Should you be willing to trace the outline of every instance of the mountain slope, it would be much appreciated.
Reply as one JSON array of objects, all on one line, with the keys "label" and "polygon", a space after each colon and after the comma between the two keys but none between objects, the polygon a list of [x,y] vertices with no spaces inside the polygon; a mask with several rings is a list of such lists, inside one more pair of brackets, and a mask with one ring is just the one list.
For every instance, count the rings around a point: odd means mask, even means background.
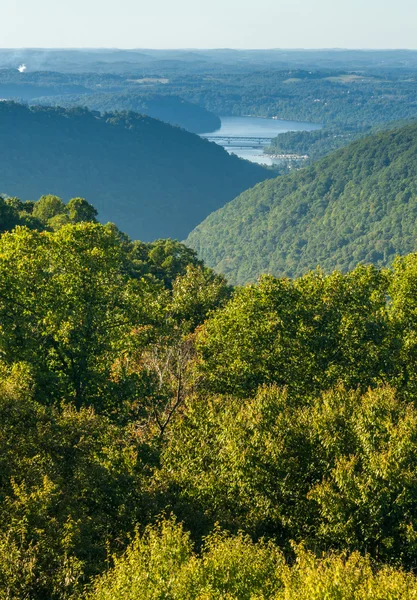
[{"label": "mountain slope", "polygon": [[132,111],[158,119],[173,125],[177,125],[193,133],[208,133],[220,128],[221,122],[217,116],[203,107],[173,95],[149,94],[130,91],[84,94],[40,97],[33,100],[33,104],[68,107],[81,106],[102,112],[119,111]]},{"label": "mountain slope", "polygon": [[254,280],[262,271],[279,275],[297,276],[319,265],[327,271],[334,269],[348,270],[360,262],[388,265],[396,254],[404,254],[417,249],[417,124],[362,139],[303,170],[259,184],[211,215],[190,234],[186,243],[196,250],[205,262],[225,274],[232,282],[241,283]]},{"label": "mountain slope", "polygon": [[29,108],[18,104],[2,102],[0,106],[0,192],[26,199],[34,199],[45,193],[55,194],[65,200],[77,196],[84,197],[96,207],[101,221],[113,221],[132,237],[147,241],[162,237],[184,238],[201,220],[249,187],[271,175],[263,168],[231,156],[222,148],[192,134],[159,121],[132,113],[118,113],[101,117],[84,109]]}]

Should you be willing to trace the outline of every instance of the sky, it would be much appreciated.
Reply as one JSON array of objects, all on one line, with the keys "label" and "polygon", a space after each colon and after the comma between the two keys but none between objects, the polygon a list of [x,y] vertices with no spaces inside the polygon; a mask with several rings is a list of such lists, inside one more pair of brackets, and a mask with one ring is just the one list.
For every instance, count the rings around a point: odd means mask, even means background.
[{"label": "sky", "polygon": [[166,0],[0,0],[0,21],[2,28],[0,47],[7,48],[37,47],[50,48],[78,47],[137,48],[373,48],[403,48],[417,49],[417,0]]}]

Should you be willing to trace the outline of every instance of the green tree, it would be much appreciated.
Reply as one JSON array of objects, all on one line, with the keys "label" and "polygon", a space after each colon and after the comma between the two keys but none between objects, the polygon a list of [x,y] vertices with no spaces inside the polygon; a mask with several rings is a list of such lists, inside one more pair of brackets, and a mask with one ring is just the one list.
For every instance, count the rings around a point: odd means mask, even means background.
[{"label": "green tree", "polygon": [[106,417],[97,415],[91,408],[78,410],[70,405],[44,407],[33,399],[34,383],[28,365],[21,364],[0,373],[0,443],[2,450],[0,457],[0,598],[27,598],[33,600],[74,598],[80,589],[81,583],[104,568],[108,550],[123,548],[135,524],[146,518],[151,504],[151,494],[146,476],[150,461],[151,453],[140,440],[133,426],[123,427],[117,426]]},{"label": "green tree", "polygon": [[2,360],[9,364],[23,360],[32,366],[37,386],[37,394],[46,402],[55,401],[58,397],[72,399],[77,407],[91,403],[103,409],[115,403],[121,407],[125,400],[135,398],[135,376],[128,377],[124,366],[130,353],[144,343],[163,313],[161,286],[154,280],[133,280],[127,276],[125,266],[126,259],[118,237],[112,229],[96,224],[67,225],[54,233],[30,231],[23,228],[4,235],[0,241],[0,311],[2,326],[0,333],[0,349]]},{"label": "green tree", "polygon": [[227,284],[224,278],[220,275],[215,274],[212,270],[202,266],[191,263],[187,265],[184,274],[179,274],[174,281],[172,292],[172,302],[171,307],[172,315],[183,331],[194,331],[198,326],[202,324],[211,313],[225,305],[231,294],[231,289]]},{"label": "green tree", "polygon": [[149,249],[148,259],[152,266],[156,276],[163,277],[166,285],[168,285],[175,280],[176,277],[185,273],[187,266],[192,264],[201,266],[202,262],[198,260],[195,252],[179,242],[175,240],[158,240],[152,243]]},{"label": "green tree", "polygon": [[321,481],[312,487],[308,497],[319,505],[320,523],[317,534],[322,543],[367,552],[382,561],[391,562],[400,562],[415,569],[417,540],[417,464],[416,460],[417,412],[414,406],[399,399],[392,388],[383,388],[368,393],[360,397],[357,393],[331,392],[316,402],[311,417],[311,425],[317,438],[326,468]]},{"label": "green tree", "polygon": [[417,360],[417,254],[411,254],[405,257],[397,258],[394,264],[392,283],[389,290],[390,300],[389,309],[392,325],[398,337],[399,354],[398,359],[398,378],[395,382],[398,388],[410,399],[415,401],[417,389],[417,374],[416,370]]},{"label": "green tree", "polygon": [[417,536],[417,466],[416,462],[417,412],[414,406],[401,400],[392,388],[383,387],[364,393],[337,388],[299,405],[299,400],[279,389],[265,388],[249,399],[204,396],[189,401],[186,409],[170,431],[169,443],[163,453],[161,481],[173,495],[172,504],[178,515],[191,524],[198,514],[202,526],[210,529],[215,522],[234,531],[243,530],[254,536],[269,535],[286,548],[291,539],[324,551],[330,547],[351,551],[358,550],[380,561],[415,568]]},{"label": "green tree", "polygon": [[33,216],[39,219],[42,223],[46,224],[52,218],[60,214],[65,212],[65,205],[62,200],[58,197],[53,195],[45,195],[40,198],[34,205],[33,210]]},{"label": "green tree", "polygon": [[87,222],[96,222],[96,218],[98,213],[96,209],[83,198],[73,198],[66,204],[66,209],[68,213],[69,218],[72,223]]},{"label": "green tree", "polygon": [[197,336],[198,346],[201,356],[200,370],[205,387],[218,393],[231,393],[245,396],[254,392],[259,385],[272,383],[286,386],[302,395],[326,389],[338,382],[354,387],[379,384],[387,379],[393,368],[394,356],[392,335],[386,309],[386,297],[390,275],[373,267],[359,267],[346,275],[336,272],[326,277],[319,271],[311,273],[297,280],[278,279],[268,276],[261,278],[258,284],[236,290],[231,301],[208,320]]},{"label": "green tree", "polygon": [[177,277],[185,274],[186,270],[189,265],[202,266],[202,262],[197,257],[195,252],[176,240],[158,240],[148,243],[137,241],[129,244],[129,240],[127,237],[126,241],[129,255],[130,265],[130,272],[132,276],[139,277],[147,274],[151,274],[164,283],[167,288],[171,289],[174,281]]},{"label": "green tree", "polygon": [[270,545],[262,544],[253,544],[249,538],[242,536],[233,537],[218,531],[208,538],[204,544],[203,555],[198,558],[194,553],[189,534],[179,525],[174,520],[161,522],[156,526],[148,528],[142,536],[137,536],[123,557],[116,559],[114,568],[97,580],[92,592],[88,597],[95,600],[109,600],[116,597],[121,600],[160,600],[167,598],[174,600],[190,599],[220,600],[224,598],[235,600],[251,600],[255,598],[273,598],[275,593],[282,587],[279,575],[279,568],[283,566],[283,557],[279,550]]},{"label": "green tree", "polygon": [[180,518],[188,522],[203,535],[217,522],[223,527],[235,532],[242,530],[256,537],[264,535],[272,536],[283,546],[291,539],[303,540],[311,534],[317,515],[314,504],[306,496],[313,485],[321,476],[320,449],[311,437],[310,416],[307,410],[294,405],[294,399],[283,390],[265,387],[259,390],[255,398],[247,399],[220,396],[189,399],[186,410],[170,431],[169,441],[162,458],[161,484],[174,491],[173,504]]},{"label": "green tree", "polygon": [[20,224],[20,220],[18,212],[14,206],[0,196],[0,234],[5,231],[13,229],[16,225]]},{"label": "green tree", "polygon": [[288,563],[279,549],[273,545],[262,542],[254,543],[244,535],[232,536],[218,530],[208,537],[199,556],[194,554],[188,534],[172,520],[159,523],[157,527],[148,528],[142,536],[137,536],[123,557],[115,558],[115,566],[97,580],[87,598],[91,600],[163,600],[360,600],[414,600],[417,596],[417,580],[413,574],[385,566],[376,568],[369,557],[354,553],[350,555],[331,552],[319,557],[300,546],[296,548],[296,560]]}]

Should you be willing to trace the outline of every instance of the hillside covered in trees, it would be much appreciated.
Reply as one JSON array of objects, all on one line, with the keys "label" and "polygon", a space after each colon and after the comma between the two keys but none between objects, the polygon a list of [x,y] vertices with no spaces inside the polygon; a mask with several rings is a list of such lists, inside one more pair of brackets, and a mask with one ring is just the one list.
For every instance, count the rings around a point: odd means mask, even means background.
[{"label": "hillside covered in trees", "polygon": [[119,227],[136,239],[150,240],[165,237],[184,239],[191,230],[212,211],[222,206],[242,191],[271,176],[270,172],[259,166],[230,155],[222,148],[187,132],[154,119],[133,113],[118,113],[101,116],[85,109],[31,108],[13,103],[0,102],[0,133],[2,141],[0,152],[0,192],[27,200],[35,199],[46,192],[67,199],[76,195],[85,197],[97,208],[99,220],[117,222]]},{"label": "hillside covered in trees", "polygon": [[262,273],[269,272],[275,275],[298,276],[320,265],[327,273],[337,268],[345,272],[359,263],[372,263],[379,266],[391,264],[395,256],[409,253],[417,248],[417,124],[367,137],[326,157],[308,168],[257,185],[211,215],[189,235],[187,242],[209,266],[224,274],[234,283],[253,281]]},{"label": "hillside covered in trees", "polygon": [[164,95],[155,91],[155,87],[164,88],[161,84],[155,86],[151,77],[149,84],[141,84],[139,79],[127,80],[116,75],[106,77],[98,74],[80,75],[67,75],[52,72],[28,73],[0,69],[0,99],[36,105],[70,107],[79,106],[102,112],[131,111],[146,115],[183,128],[194,133],[204,133],[214,131],[220,127],[220,118],[206,109],[172,94]]},{"label": "hillside covered in trees", "polygon": [[9,600],[189,600],[326,600],[414,600],[417,594],[416,561],[417,513],[417,298],[417,253],[397,259],[390,270],[363,265],[345,274],[313,272],[294,280],[263,276],[257,284],[233,289],[196,257],[194,251],[175,241],[133,242],[114,225],[97,224],[95,208],[79,197],[65,204],[55,196],[44,196],[35,203],[4,197],[0,202],[0,478],[0,597]]},{"label": "hillside covered in trees", "polygon": [[62,95],[36,98],[33,103],[42,105],[68,107],[82,106],[94,111],[106,112],[123,111],[130,111],[146,115],[183,128],[194,133],[205,133],[214,131],[220,128],[221,124],[220,118],[207,110],[203,107],[187,101],[177,96],[151,93],[143,94],[131,90],[120,93],[95,93],[76,95]]}]

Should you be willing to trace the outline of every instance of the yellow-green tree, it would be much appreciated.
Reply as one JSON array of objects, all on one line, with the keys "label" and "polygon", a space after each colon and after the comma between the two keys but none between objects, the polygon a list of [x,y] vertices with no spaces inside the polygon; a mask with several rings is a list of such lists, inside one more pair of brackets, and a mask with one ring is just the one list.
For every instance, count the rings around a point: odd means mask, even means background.
[{"label": "yellow-green tree", "polygon": [[109,403],[120,404],[134,392],[131,387],[133,379],[126,376],[122,367],[132,351],[142,344],[152,326],[161,316],[160,292],[162,287],[153,279],[132,279],[127,275],[126,258],[117,233],[111,228],[96,224],[68,225],[53,233],[32,231],[23,228],[4,234],[0,240],[0,357],[7,365],[22,360],[30,365],[35,379],[37,396],[47,403],[60,398],[72,399],[77,407],[88,404],[103,408]]}]

